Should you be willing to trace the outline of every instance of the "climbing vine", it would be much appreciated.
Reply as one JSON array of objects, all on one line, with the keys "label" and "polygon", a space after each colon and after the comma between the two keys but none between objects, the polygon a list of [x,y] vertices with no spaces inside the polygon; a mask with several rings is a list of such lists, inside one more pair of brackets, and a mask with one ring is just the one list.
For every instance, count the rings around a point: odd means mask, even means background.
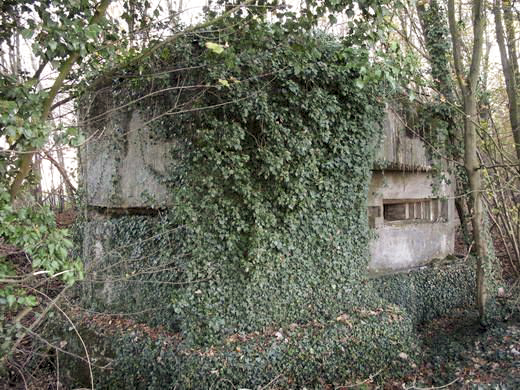
[{"label": "climbing vine", "polygon": [[[153,77],[153,85],[145,78],[136,83],[115,85],[116,95],[121,97],[151,95],[138,103],[145,120],[153,119],[159,113],[172,112],[149,124],[155,133],[165,138],[179,140],[183,154],[175,157],[181,162],[170,178],[172,193],[172,223],[184,227],[183,253],[191,254],[179,259],[180,279],[185,287],[172,291],[172,307],[181,320],[182,330],[198,342],[210,342],[218,334],[254,330],[268,325],[310,320],[318,316],[332,319],[346,304],[363,300],[363,291],[352,291],[350,286],[360,282],[367,264],[366,195],[371,161],[379,136],[383,105],[382,91],[366,48],[346,47],[333,38],[318,34],[287,38],[284,29],[260,23],[226,36],[208,31],[204,36],[190,36],[173,46],[168,46],[139,66],[143,74],[164,72],[173,63],[190,71],[165,73],[164,77]],[[220,52],[206,49],[213,41],[229,47]],[[167,89],[179,85],[187,86],[180,93],[172,93]]]},{"label": "climbing vine", "polygon": [[[134,337],[135,343],[118,342],[116,372],[102,379],[116,387],[147,364],[147,374],[136,374],[131,380],[143,376],[157,388],[173,382],[188,387],[226,386],[231,383],[258,386],[282,374],[288,388],[370,374],[385,364],[413,365],[398,356],[412,356],[411,315],[382,299],[367,279],[369,234],[366,199],[375,150],[379,143],[386,94],[399,75],[396,65],[373,58],[370,46],[314,32],[293,34],[281,24],[269,24],[255,19],[231,30],[232,20],[197,34],[188,34],[152,53],[144,62],[121,69],[115,77],[107,78],[97,87],[111,89],[114,108],[134,102],[134,107],[156,138],[175,143],[167,182],[172,204],[161,218],[132,217],[88,222],[107,252],[118,255],[105,257],[106,262],[121,265],[121,258],[132,260],[124,271],[131,275],[147,252],[153,262],[157,252],[169,254],[156,260],[175,269],[160,276],[165,283],[140,292],[138,306],[158,296],[168,307],[143,317],[150,323],[164,325],[179,343]],[[128,297],[124,282],[92,284],[94,288]],[[154,227],[171,231],[168,240],[147,240],[154,235]],[[129,231],[154,245],[142,247]],[[125,300],[112,297],[112,305],[124,306]],[[142,351],[139,369],[133,357]],[[160,280],[144,275],[139,280]],[[104,239],[114,234],[113,244]],[[369,350],[378,351],[376,356],[365,352]],[[168,363],[156,365],[157,358]],[[339,364],[347,359],[351,365]]]}]

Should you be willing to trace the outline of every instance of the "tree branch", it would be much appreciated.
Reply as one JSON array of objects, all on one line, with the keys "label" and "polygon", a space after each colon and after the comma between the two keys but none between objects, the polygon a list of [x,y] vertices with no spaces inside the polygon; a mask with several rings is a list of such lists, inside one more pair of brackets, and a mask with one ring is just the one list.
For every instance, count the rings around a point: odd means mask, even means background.
[{"label": "tree branch", "polygon": [[[70,71],[80,57],[80,51],[76,51],[71,53],[67,60],[61,65],[59,73],[52,86],[48,96],[44,102],[40,119],[44,123],[48,118],[52,109],[52,104]],[[34,151],[32,151],[22,156],[19,170],[10,188],[11,202],[14,201],[20,190],[23,182],[31,170],[31,164]],[[105,14],[111,0],[102,0],[90,22],[89,25],[97,24]]]}]

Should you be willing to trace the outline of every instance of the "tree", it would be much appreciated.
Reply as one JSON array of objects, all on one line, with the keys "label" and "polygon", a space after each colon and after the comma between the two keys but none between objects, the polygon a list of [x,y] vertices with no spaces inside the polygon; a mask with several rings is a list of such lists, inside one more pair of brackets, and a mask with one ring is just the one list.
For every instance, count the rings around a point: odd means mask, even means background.
[{"label": "tree", "polygon": [[[482,104],[485,93],[482,89],[486,87],[481,69],[484,55],[483,46],[485,27],[485,5],[481,0],[471,1],[471,33],[463,34],[465,6],[452,0],[447,3],[447,27],[445,13],[440,3],[434,0],[416,2],[417,17],[423,34],[415,38],[424,45],[423,54],[429,65],[432,78],[429,95],[436,122],[446,128],[446,135],[444,139],[437,134],[432,134],[435,153],[440,159],[450,161],[456,173],[458,198],[456,204],[465,233],[465,210],[468,209],[477,259],[476,271],[477,303],[482,322],[485,322],[487,314],[486,308],[487,298],[486,284],[488,280],[490,267],[490,255],[488,251],[487,229],[485,225],[485,210],[483,206],[483,196],[485,187],[482,178],[483,163],[480,162],[479,136],[484,136],[479,109]],[[414,22],[414,16],[408,11],[412,26]],[[462,124],[464,130],[463,135],[460,129]],[[465,206],[464,199],[469,199]],[[456,14],[460,14],[460,21]]]},{"label": "tree", "polygon": [[477,91],[480,74],[480,69],[483,53],[483,44],[485,24],[485,9],[483,0],[472,0],[472,10],[473,44],[470,62],[469,70],[464,69],[463,64],[462,42],[459,25],[456,19],[455,0],[448,0],[448,18],[453,50],[453,59],[456,77],[463,101],[464,125],[464,163],[469,183],[469,188],[471,192],[471,200],[472,212],[471,219],[477,258],[476,272],[477,304],[481,319],[484,323],[487,314],[486,307],[487,298],[486,283],[486,269],[488,269],[489,256],[487,248],[482,192],[483,188],[479,161],[477,153],[477,128],[479,121],[477,106]]},{"label": "tree", "polygon": [[[76,62],[81,58],[82,50],[86,51],[86,47],[84,42],[80,41],[80,37],[73,37],[72,42],[64,42],[64,44],[69,43],[71,47],[62,54],[58,54],[58,59],[63,56],[64,60],[61,61],[58,67],[58,74],[49,91],[44,96],[39,97],[40,101],[38,107],[32,107],[30,119],[38,126],[44,126],[49,119],[55,99],[60,92],[68,76]],[[21,189],[23,182],[29,173],[31,168],[31,162],[35,152],[29,148],[36,146],[29,144],[27,148],[22,149],[17,172],[10,186],[10,190],[11,202],[17,197]],[[86,26],[87,31],[99,31],[97,26],[106,13],[110,0],[102,0],[100,4],[96,7]],[[40,8],[39,12],[44,22],[46,19],[50,22],[51,14],[48,10],[44,10]],[[52,52],[54,47],[58,50],[58,42],[51,40],[48,43],[48,47]],[[39,81],[37,78],[40,74],[35,74],[29,81],[33,84]],[[67,13],[68,9],[63,9],[62,20],[69,16]],[[28,137],[23,134],[16,138],[16,133],[14,142],[19,141],[22,135],[27,139]],[[46,62],[51,60],[46,58],[40,67],[44,67]],[[89,16],[85,13],[84,17],[85,19]],[[49,33],[53,31],[49,28]],[[45,40],[45,35],[41,37]],[[44,28],[41,32],[45,32]]]},{"label": "tree", "polygon": [[[2,24],[0,31],[0,44],[2,48],[16,48],[17,54],[10,69],[3,67],[0,74],[0,105],[2,112],[0,119],[0,173],[0,256],[0,302],[2,309],[0,318],[2,365],[16,349],[25,335],[38,325],[55,302],[38,288],[42,281],[60,277],[69,286],[83,274],[80,262],[70,258],[69,253],[72,243],[66,230],[57,229],[54,216],[48,208],[35,206],[25,195],[24,190],[28,189],[33,181],[31,173],[35,155],[44,146],[51,132],[52,111],[62,103],[55,101],[65,93],[71,93],[72,84],[69,77],[76,64],[92,55],[101,46],[102,24],[106,24],[105,16],[110,0],[102,0],[97,4],[90,1],[52,1],[35,3],[30,1],[11,1],[3,2],[0,9]],[[24,50],[29,52],[40,61],[33,75],[21,67],[20,54]],[[45,82],[49,68],[57,69],[57,73],[50,84]],[[69,139],[75,135],[74,131],[68,131]],[[21,45],[22,38],[26,44]]]},{"label": "tree", "polygon": [[495,19],[495,31],[499,49],[508,100],[508,107],[510,123],[514,141],[517,158],[520,162],[520,72],[518,62],[518,54],[516,48],[516,33],[514,23],[514,19],[511,1],[507,0],[494,0],[493,5],[493,11]]},{"label": "tree", "polygon": [[416,5],[418,17],[420,22],[426,50],[428,54],[428,61],[430,65],[435,101],[435,112],[446,127],[447,134],[444,144],[439,146],[446,155],[440,157],[454,162],[452,169],[457,176],[456,184],[458,197],[454,201],[462,227],[464,237],[468,237],[467,220],[465,211],[467,202],[464,196],[460,196],[465,192],[465,185],[464,174],[460,172],[463,158],[462,154],[463,148],[460,130],[460,116],[457,110],[458,102],[452,75],[452,68],[450,58],[452,54],[452,49],[445,11],[436,0],[428,2],[417,2]]}]

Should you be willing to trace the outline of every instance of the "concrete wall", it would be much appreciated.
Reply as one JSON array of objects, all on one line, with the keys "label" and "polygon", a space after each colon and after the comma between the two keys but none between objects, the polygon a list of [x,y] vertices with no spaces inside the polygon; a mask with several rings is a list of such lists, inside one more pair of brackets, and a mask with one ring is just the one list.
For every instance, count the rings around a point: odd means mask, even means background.
[{"label": "concrete wall", "polygon": [[[115,105],[109,93],[95,98],[91,110],[84,115],[88,118],[102,118],[90,123],[85,130],[90,139],[81,150],[81,165],[87,206],[105,209],[137,209],[138,213],[152,209],[170,207],[169,190],[164,174],[175,166],[175,152],[179,145],[173,140],[160,139],[144,122],[136,110],[114,110]],[[445,183],[441,183],[437,194],[432,194],[432,181],[426,172],[430,167],[426,151],[421,140],[410,135],[400,117],[388,108],[384,124],[384,135],[377,161],[389,170],[374,170],[369,196],[369,209],[373,214],[370,218],[377,238],[372,241],[370,248],[371,256],[370,268],[374,270],[400,270],[420,265],[436,257],[443,257],[453,252],[454,240],[455,216],[453,199],[448,201],[447,218],[429,221],[415,219],[388,221],[384,217],[385,203],[404,201],[412,202],[423,199],[449,197],[453,194],[453,189]],[[98,243],[94,241],[88,244],[95,248]],[[435,217],[433,210],[430,217]]]},{"label": "concrete wall", "polygon": [[[454,245],[454,234],[457,221],[453,196],[453,186],[444,182],[440,183],[438,190],[434,193],[432,189],[433,179],[425,172],[374,171],[368,196],[369,216],[374,230],[375,236],[370,245],[371,260],[369,266],[372,271],[392,271],[410,268],[424,264],[435,258],[442,258],[453,253]],[[385,219],[385,210],[391,210],[388,205],[405,204],[410,205],[419,205],[422,209],[421,217],[414,216],[413,211],[407,212],[406,218],[395,220]]]},{"label": "concrete wall", "polygon": [[386,110],[383,125],[383,141],[379,150],[376,155],[376,168],[409,169],[415,169],[428,170],[431,166],[431,162],[424,144],[419,136],[410,128],[404,123],[404,119],[395,111],[393,107],[388,106]]},{"label": "concrete wall", "polygon": [[[454,186],[430,177],[431,160],[424,143],[417,133],[405,123],[403,118],[389,105],[385,114],[383,138],[380,149],[377,153],[368,199],[369,211],[369,221],[374,230],[375,237],[370,244],[371,261],[369,266],[371,270],[384,272],[402,270],[422,265],[435,258],[442,258],[453,253],[455,228],[458,222],[454,204]],[[435,183],[436,190],[432,191]]]},{"label": "concrete wall", "polygon": [[[101,126],[91,126],[86,128],[87,135],[91,138],[80,151],[83,181],[86,198],[86,203],[90,206],[105,208],[163,208],[170,204],[169,193],[165,180],[165,174],[174,160],[173,153],[176,146],[175,142],[157,138],[145,124],[137,112],[124,110],[111,113]],[[111,107],[110,102],[106,102],[107,108]]]}]

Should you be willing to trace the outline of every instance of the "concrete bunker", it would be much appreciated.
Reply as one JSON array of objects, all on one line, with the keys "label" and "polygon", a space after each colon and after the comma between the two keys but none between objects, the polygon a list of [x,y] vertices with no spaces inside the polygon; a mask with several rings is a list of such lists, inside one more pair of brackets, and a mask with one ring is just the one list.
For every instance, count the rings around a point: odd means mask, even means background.
[{"label": "concrete bunker", "polygon": [[384,139],[376,158],[368,195],[368,210],[369,224],[376,236],[370,243],[371,260],[369,266],[373,272],[387,272],[404,270],[423,265],[436,258],[444,258],[453,253],[455,232],[458,221],[454,203],[454,185],[433,176],[431,162],[423,142],[406,131],[406,125],[400,117],[389,108],[384,121]]},{"label": "concrete bunker", "polygon": [[[162,374],[190,387],[208,388],[221,367],[251,388],[267,383],[283,369],[303,385],[310,375],[324,372],[332,380],[373,372],[387,362],[398,361],[397,351],[413,351],[413,324],[468,304],[473,277],[466,264],[453,265],[447,272],[427,267],[416,268],[444,252],[425,248],[420,256],[398,261],[375,255],[395,253],[383,236],[392,229],[409,238],[416,229],[435,229],[450,223],[449,185],[435,195],[432,191],[426,152],[419,139],[411,137],[404,144],[398,118],[387,111],[384,127],[386,135],[377,165],[372,167],[372,185],[369,181],[375,142],[382,130],[376,122],[383,116],[382,105],[371,94],[354,86],[355,74],[340,72],[328,75],[325,67],[316,68],[319,74],[310,85],[304,74],[294,74],[283,58],[277,63],[288,76],[273,79],[268,85],[252,77],[246,87],[261,93],[262,99],[249,101],[248,110],[241,110],[233,89],[222,88],[201,96],[200,107],[214,105],[214,96],[238,103],[155,126],[146,115],[154,111],[153,102],[117,112],[111,79],[97,89],[107,91],[105,97],[93,97],[85,131],[92,141],[80,152],[87,213],[82,239],[87,276],[82,293],[84,303],[99,312],[126,313],[134,320],[170,331],[182,344],[156,349],[136,346],[134,342],[107,340],[116,349],[114,361],[133,364],[149,356],[154,367],[167,349],[173,363]],[[368,269],[391,271],[414,268],[413,272],[370,278]],[[301,103],[289,94],[302,88],[301,99],[314,99],[302,112]],[[197,85],[205,87],[208,72],[192,75]],[[167,82],[174,85],[187,76],[175,71]],[[369,243],[366,206],[376,238]],[[187,138],[195,154],[180,154]],[[196,210],[180,223],[176,217],[184,210]],[[153,97],[159,100],[178,100],[167,93]],[[234,161],[246,168],[235,177]],[[251,371],[243,372],[244,359],[251,362]],[[242,194],[243,182],[255,191]],[[264,51],[269,59],[280,52]],[[197,120],[205,120],[206,127],[197,126]],[[408,163],[411,154],[420,163]],[[370,263],[367,254],[370,245],[373,257]],[[414,255],[417,249],[409,247],[406,253]],[[198,352],[208,346],[212,354]],[[412,144],[412,154],[403,151]],[[225,136],[236,135],[232,142]],[[441,229],[436,233],[450,235]],[[435,279],[436,284],[423,283]]]},{"label": "concrete bunker", "polygon": [[[391,108],[387,108],[383,126],[384,134],[374,165],[367,199],[369,225],[375,234],[370,244],[370,257],[369,270],[377,272],[401,271],[423,265],[436,258],[443,258],[453,253],[455,232],[458,222],[454,202],[454,184],[433,177],[431,162],[423,142],[417,137],[410,136],[410,131],[406,131],[406,124]],[[149,215],[168,208],[170,204],[166,172],[175,165],[175,151],[178,145],[174,140],[161,140],[156,138],[137,111],[125,111],[110,116],[103,131],[92,133],[92,141],[86,144],[82,151],[82,166],[86,204],[90,210],[98,209],[96,220],[112,215],[142,214]],[[93,258],[99,258],[100,242],[91,243],[87,235],[88,247],[98,248]]]}]

